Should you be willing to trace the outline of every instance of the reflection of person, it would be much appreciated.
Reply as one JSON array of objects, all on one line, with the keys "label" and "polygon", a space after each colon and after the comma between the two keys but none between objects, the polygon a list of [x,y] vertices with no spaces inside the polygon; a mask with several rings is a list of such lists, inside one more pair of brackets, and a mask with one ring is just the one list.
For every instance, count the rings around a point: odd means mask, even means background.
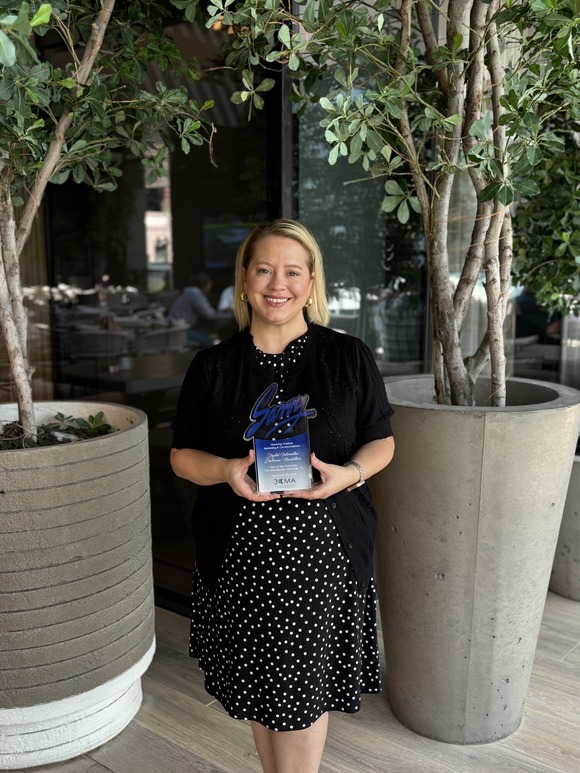
[{"label": "reflection of person", "polygon": [[192,277],[190,286],[184,288],[173,304],[168,313],[168,320],[173,321],[179,320],[185,322],[189,325],[188,340],[199,343],[201,347],[210,347],[214,342],[210,335],[205,331],[198,329],[200,324],[211,322],[224,323],[232,319],[231,314],[222,313],[214,308],[207,297],[212,287],[212,279],[203,273]]},{"label": "reflection of person", "polygon": [[234,285],[229,285],[221,292],[218,303],[218,311],[223,312],[234,313]]},{"label": "reflection of person", "polygon": [[[357,712],[362,693],[380,691],[372,560],[376,517],[365,480],[391,462],[394,446],[384,385],[369,348],[358,339],[329,329],[321,252],[309,230],[294,221],[282,220],[256,228],[240,247],[237,258],[235,306],[241,333],[196,355],[184,380],[175,421],[171,462],[177,475],[200,485],[193,516],[197,561],[195,570],[190,653],[204,670],[206,688],[234,718],[250,720],[259,757],[265,773],[318,772],[325,741],[329,711]],[[275,382],[278,386],[269,415],[285,414],[279,431],[305,395],[318,416],[308,420],[314,481],[310,490],[260,494],[254,481],[254,451],[243,438],[254,403]]]},{"label": "reflection of person", "polygon": [[551,314],[545,309],[538,305],[535,295],[531,290],[525,288],[516,298],[516,339],[534,335],[538,335],[538,343],[557,343],[555,336],[560,333],[561,325],[561,316],[557,314]]}]

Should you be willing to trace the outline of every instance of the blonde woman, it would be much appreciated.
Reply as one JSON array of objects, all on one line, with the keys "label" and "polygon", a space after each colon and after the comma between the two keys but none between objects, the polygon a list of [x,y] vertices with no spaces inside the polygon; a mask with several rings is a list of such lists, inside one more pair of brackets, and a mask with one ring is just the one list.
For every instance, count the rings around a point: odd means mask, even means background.
[{"label": "blonde woman", "polygon": [[[190,649],[204,671],[206,688],[234,718],[252,722],[254,739],[264,773],[317,773],[325,744],[329,711],[357,712],[362,693],[380,691],[372,560],[376,518],[366,480],[390,463],[394,449],[386,391],[369,348],[358,339],[329,329],[322,256],[313,235],[297,221],[279,220],[257,227],[242,244],[237,257],[234,308],[240,332],[227,341],[197,354],[184,381],[174,428],[171,462],[176,474],[200,486],[192,521],[197,544]],[[304,488],[262,493],[257,485],[252,441],[253,421],[272,425],[267,432],[285,433],[298,419],[307,420],[311,450],[310,463],[312,478]]]}]

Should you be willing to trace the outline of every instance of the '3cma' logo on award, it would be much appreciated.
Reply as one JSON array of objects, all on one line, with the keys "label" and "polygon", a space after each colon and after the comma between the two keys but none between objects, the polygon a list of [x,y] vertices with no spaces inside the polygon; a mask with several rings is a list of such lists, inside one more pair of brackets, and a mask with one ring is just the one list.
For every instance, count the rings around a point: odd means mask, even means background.
[{"label": "'3cma' logo on award", "polygon": [[309,395],[298,395],[276,405],[272,405],[278,390],[278,383],[272,383],[256,400],[250,414],[251,423],[244,432],[244,440],[250,440],[255,438],[270,439],[276,431],[276,437],[291,437],[304,431],[304,425],[301,420],[315,418],[317,414],[316,409],[307,409]]}]

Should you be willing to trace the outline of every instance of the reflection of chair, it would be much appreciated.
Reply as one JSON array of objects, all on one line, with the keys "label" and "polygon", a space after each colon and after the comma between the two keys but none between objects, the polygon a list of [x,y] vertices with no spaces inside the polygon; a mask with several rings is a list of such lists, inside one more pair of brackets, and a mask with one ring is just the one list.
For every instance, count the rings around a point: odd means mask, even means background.
[{"label": "reflection of chair", "polygon": [[138,334],[135,345],[135,353],[138,355],[160,353],[168,351],[182,351],[188,348],[187,332],[188,328],[185,326],[170,326]]},{"label": "reflection of chair", "polygon": [[95,329],[89,330],[76,330],[71,333],[72,351],[73,357],[77,359],[107,359],[116,358],[129,353],[129,338],[124,332]]}]

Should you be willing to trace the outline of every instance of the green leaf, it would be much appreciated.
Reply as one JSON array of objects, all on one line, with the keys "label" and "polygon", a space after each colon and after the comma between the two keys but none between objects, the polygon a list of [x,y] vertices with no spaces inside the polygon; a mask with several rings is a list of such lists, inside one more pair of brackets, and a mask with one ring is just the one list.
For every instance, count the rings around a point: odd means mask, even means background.
[{"label": "green leaf", "polygon": [[334,71],[333,75],[335,80],[344,88],[348,88],[348,83],[347,78],[344,71],[342,67],[337,67]]},{"label": "green leaf", "polygon": [[257,92],[263,92],[271,90],[275,85],[275,80],[270,78],[266,78],[262,80],[255,90]]},{"label": "green leaf", "polygon": [[397,211],[397,217],[398,221],[402,224],[406,224],[409,220],[410,214],[409,206],[406,200],[401,202],[401,203]]},{"label": "green leaf", "polygon": [[385,191],[388,195],[401,196],[405,196],[405,193],[399,184],[396,180],[387,180],[384,186]]},{"label": "green leaf", "polygon": [[511,187],[504,185],[502,185],[498,193],[498,199],[503,205],[507,206],[513,202],[514,198],[514,193]]},{"label": "green leaf", "polygon": [[308,0],[307,4],[302,17],[304,22],[313,24],[316,20],[316,16],[315,12],[316,8],[316,0]]},{"label": "green leaf", "polygon": [[373,130],[369,130],[366,138],[367,144],[369,148],[377,153],[380,153],[384,144],[379,134]]},{"label": "green leaf", "polygon": [[245,69],[242,73],[242,82],[245,87],[250,92],[253,88],[254,79],[253,72]]},{"label": "green leaf", "polygon": [[494,175],[498,177],[503,177],[503,168],[501,162],[497,159],[493,157],[490,161],[490,166],[492,170]]},{"label": "green leaf", "polygon": [[328,112],[335,112],[335,108],[331,101],[327,98],[326,97],[322,97],[319,101],[320,108],[321,107]]},{"label": "green leaf", "polygon": [[51,177],[50,182],[54,184],[63,184],[67,180],[70,175],[70,170],[68,169],[63,171],[57,172]]},{"label": "green leaf", "polygon": [[499,191],[502,187],[502,183],[498,182],[493,182],[484,188],[481,192],[479,196],[480,202],[484,202],[493,200]]},{"label": "green leaf", "polygon": [[541,149],[537,146],[531,146],[526,149],[526,155],[527,159],[531,166],[535,166],[542,161],[543,155]]},{"label": "green leaf", "polygon": [[515,184],[516,190],[522,195],[528,197],[536,196],[540,193],[540,189],[538,183],[531,179],[524,179],[519,181]]},{"label": "green leaf", "polygon": [[52,8],[50,4],[42,4],[36,13],[33,17],[30,22],[31,27],[36,27],[45,24],[49,23],[52,12]]},{"label": "green leaf", "polygon": [[5,78],[0,78],[0,102],[9,100],[12,97],[14,89],[14,84],[10,82]]},{"label": "green leaf", "polygon": [[421,208],[420,203],[418,198],[414,196],[411,196],[408,201],[411,206],[411,208],[417,213],[421,213]]},{"label": "green leaf", "polygon": [[539,129],[540,124],[538,115],[536,113],[529,111],[524,115],[523,120],[524,125],[532,132],[535,134]]},{"label": "green leaf", "polygon": [[86,167],[82,164],[75,164],[72,174],[73,174],[73,179],[75,183],[82,183],[86,176]]},{"label": "green leaf", "polygon": [[2,31],[0,31],[0,64],[9,67],[13,66],[16,60],[16,50],[14,44],[6,34]]},{"label": "green leaf", "polygon": [[284,24],[282,24],[278,32],[278,40],[284,45],[288,48],[290,48],[291,37],[289,28]]},{"label": "green leaf", "polygon": [[540,141],[543,145],[547,145],[552,152],[564,152],[565,144],[563,138],[553,133],[547,133],[540,137]]},{"label": "green leaf", "polygon": [[395,210],[399,205],[401,201],[401,197],[391,196],[387,196],[383,198],[381,205],[381,209],[385,212],[389,213]]}]

